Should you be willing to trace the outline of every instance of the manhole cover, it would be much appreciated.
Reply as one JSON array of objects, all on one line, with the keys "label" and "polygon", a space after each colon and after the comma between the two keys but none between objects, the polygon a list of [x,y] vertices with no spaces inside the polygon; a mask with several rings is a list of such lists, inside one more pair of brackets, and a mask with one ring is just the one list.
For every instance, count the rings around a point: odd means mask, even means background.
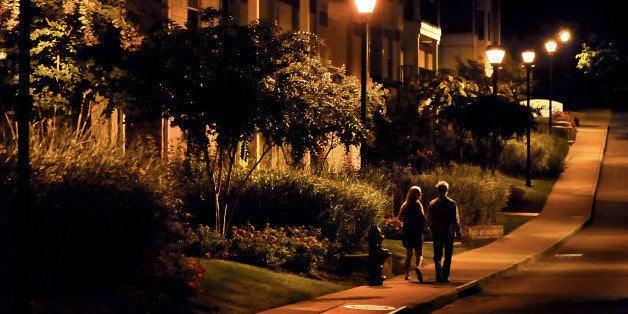
[{"label": "manhole cover", "polygon": [[378,305],[346,305],[343,307],[350,309],[362,310],[375,311],[393,310],[397,309],[396,308],[388,306]]}]

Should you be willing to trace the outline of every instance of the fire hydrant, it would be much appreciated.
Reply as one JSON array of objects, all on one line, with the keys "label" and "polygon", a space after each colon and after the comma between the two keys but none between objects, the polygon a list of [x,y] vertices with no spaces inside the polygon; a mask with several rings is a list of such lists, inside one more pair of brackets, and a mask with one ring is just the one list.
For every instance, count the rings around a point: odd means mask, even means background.
[{"label": "fire hydrant", "polygon": [[385,278],[382,274],[383,264],[385,261],[391,254],[387,249],[382,249],[381,245],[384,238],[380,228],[374,225],[370,229],[366,239],[367,239],[369,247],[368,264],[368,285],[373,286],[377,286],[382,285]]}]

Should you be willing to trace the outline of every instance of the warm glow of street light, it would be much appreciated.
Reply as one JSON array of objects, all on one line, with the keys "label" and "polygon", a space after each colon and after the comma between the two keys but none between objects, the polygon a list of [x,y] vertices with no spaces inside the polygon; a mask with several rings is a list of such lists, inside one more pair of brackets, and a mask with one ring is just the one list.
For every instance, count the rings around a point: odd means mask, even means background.
[{"label": "warm glow of street light", "polygon": [[4,49],[1,49],[0,52],[0,60],[5,60],[7,58],[7,54]]},{"label": "warm glow of street light", "polygon": [[561,41],[561,42],[565,42],[569,41],[570,37],[570,32],[568,30],[564,29],[560,31],[559,37]]},{"label": "warm glow of street light", "polygon": [[486,55],[491,65],[501,64],[505,54],[505,49],[502,47],[498,45],[492,45],[488,46],[486,51]]},{"label": "warm glow of street light", "polygon": [[376,4],[376,0],[355,0],[355,1],[357,8],[358,13],[363,14],[370,14],[373,12],[375,4]]},{"label": "warm glow of street light", "polygon": [[552,40],[548,40],[545,44],[545,48],[548,53],[551,54],[555,52],[557,48],[557,44],[556,41]]},{"label": "warm glow of street light", "polygon": [[522,57],[525,64],[528,65],[533,63],[535,58],[535,52],[532,50],[527,50],[523,52],[522,53]]}]

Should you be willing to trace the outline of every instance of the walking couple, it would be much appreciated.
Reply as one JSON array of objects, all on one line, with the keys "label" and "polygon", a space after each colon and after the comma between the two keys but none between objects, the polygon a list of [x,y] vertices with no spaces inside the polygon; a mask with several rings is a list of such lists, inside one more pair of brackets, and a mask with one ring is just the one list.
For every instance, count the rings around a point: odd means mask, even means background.
[{"label": "walking couple", "polygon": [[415,271],[418,281],[423,283],[423,277],[420,269],[420,265],[423,258],[423,234],[428,231],[432,233],[434,253],[434,260],[436,275],[436,282],[448,282],[453,251],[454,238],[461,238],[459,216],[455,201],[448,197],[449,183],[440,180],[436,185],[439,196],[430,201],[426,214],[421,203],[422,192],[420,187],[412,186],[408,191],[405,200],[400,209],[398,217],[403,223],[402,244],[406,249],[405,270],[405,280],[410,280],[411,261],[414,253],[416,257]]}]

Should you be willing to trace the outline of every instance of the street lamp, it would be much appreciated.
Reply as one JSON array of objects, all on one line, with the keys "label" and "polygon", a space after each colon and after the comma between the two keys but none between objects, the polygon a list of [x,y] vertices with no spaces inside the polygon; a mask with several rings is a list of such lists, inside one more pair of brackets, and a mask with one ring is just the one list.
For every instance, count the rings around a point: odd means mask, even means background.
[{"label": "street lamp", "polygon": [[[552,123],[552,109],[553,87],[553,56],[556,51],[558,47],[557,42],[553,39],[549,39],[545,44],[545,48],[550,58],[549,79],[550,83],[549,96],[549,123],[548,121],[549,132],[551,135]],[[563,29],[558,33],[558,37],[562,44],[570,40],[571,35],[568,29]]]},{"label": "street lamp", "polygon": [[500,65],[501,64],[505,54],[504,48],[498,45],[489,45],[486,51],[486,55],[491,65],[493,70],[492,74],[493,82],[493,88],[492,93],[493,93],[492,128],[492,152],[493,156],[492,162],[495,163],[496,153],[496,149],[498,133],[497,122],[496,118],[497,102],[497,72]]},{"label": "street lamp", "polygon": [[560,41],[564,43],[565,42],[569,41],[570,37],[570,33],[569,30],[564,29],[560,31],[559,35]]},{"label": "street lamp", "polygon": [[497,96],[497,71],[504,57],[505,53],[504,48],[498,45],[489,45],[486,51],[486,55],[493,69],[493,74],[492,72],[493,80],[493,95]]},{"label": "street lamp", "polygon": [[550,85],[549,92],[549,119],[548,126],[549,132],[551,135],[552,121],[552,109],[553,87],[553,55],[557,48],[557,44],[555,40],[548,40],[545,44],[545,48],[550,57],[549,76]]},{"label": "street lamp", "polygon": [[[368,48],[369,38],[368,19],[373,11],[377,0],[355,0],[357,10],[361,17],[364,27],[364,36],[362,36],[361,59],[361,120],[364,126],[366,125],[367,111],[367,100],[366,93],[369,59]],[[365,143],[362,143],[360,157],[362,166],[365,164]]]},{"label": "street lamp", "polygon": [[[530,85],[531,71],[534,66],[535,52],[532,50],[527,50],[521,53],[526,70],[526,76],[527,98],[526,96],[527,104],[527,108],[530,112]],[[531,163],[530,130],[530,120],[526,125],[526,183],[526,187],[531,187]]]}]

